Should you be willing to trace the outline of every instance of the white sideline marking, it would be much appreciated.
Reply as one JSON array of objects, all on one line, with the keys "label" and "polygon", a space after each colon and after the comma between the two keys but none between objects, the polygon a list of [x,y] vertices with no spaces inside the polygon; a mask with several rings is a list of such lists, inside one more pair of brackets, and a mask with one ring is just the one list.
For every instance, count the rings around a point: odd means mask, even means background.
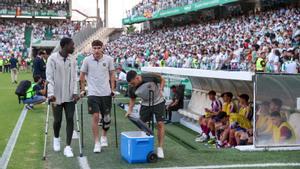
[{"label": "white sideline marking", "polygon": [[[212,169],[229,168],[246,168],[256,167],[260,168],[271,167],[291,167],[300,166],[300,163],[259,163],[257,164],[243,164],[225,165],[217,165],[199,166],[181,167],[175,167],[159,168],[156,169]],[[150,169],[154,169],[152,168],[147,168]]]},{"label": "white sideline marking", "polygon": [[83,169],[90,169],[90,167],[88,163],[87,157],[85,156],[83,157],[77,157],[79,162],[80,168]]},{"label": "white sideline marking", "polygon": [[0,163],[0,168],[2,169],[6,169],[11,156],[16,143],[18,137],[23,123],[27,114],[27,110],[24,105],[24,107],[20,116],[17,122],[12,134],[11,135],[3,153],[2,156]]}]

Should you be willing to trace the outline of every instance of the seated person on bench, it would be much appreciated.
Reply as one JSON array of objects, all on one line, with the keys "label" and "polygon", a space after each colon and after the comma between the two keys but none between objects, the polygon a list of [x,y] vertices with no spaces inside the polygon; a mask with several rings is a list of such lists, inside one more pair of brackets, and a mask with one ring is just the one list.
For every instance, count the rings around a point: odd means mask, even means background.
[{"label": "seated person on bench", "polygon": [[[211,102],[211,107],[209,108],[205,108],[205,115],[200,117],[199,120],[199,124],[201,128],[202,132],[201,134],[200,132],[200,136],[195,139],[196,142],[207,142],[209,138],[215,139],[215,131],[212,131],[210,130],[208,122],[212,121],[213,117],[214,119],[222,109],[222,102],[218,99],[216,97],[216,92],[212,90],[208,92],[209,99]],[[211,134],[211,137],[208,135]]]},{"label": "seated person on bench", "polygon": [[172,118],[172,111],[176,111],[181,108],[183,108],[183,100],[182,95],[177,89],[175,85],[173,85],[172,87],[171,85],[171,90],[173,94],[172,102],[168,105],[167,105],[166,109],[168,117],[168,121],[166,122],[171,122]]},{"label": "seated person on bench", "polygon": [[288,122],[286,122],[279,112],[275,111],[276,112],[272,112],[270,116],[271,116],[271,120],[273,125],[273,143],[276,144],[294,144],[296,141],[296,137],[295,133],[293,129]]}]

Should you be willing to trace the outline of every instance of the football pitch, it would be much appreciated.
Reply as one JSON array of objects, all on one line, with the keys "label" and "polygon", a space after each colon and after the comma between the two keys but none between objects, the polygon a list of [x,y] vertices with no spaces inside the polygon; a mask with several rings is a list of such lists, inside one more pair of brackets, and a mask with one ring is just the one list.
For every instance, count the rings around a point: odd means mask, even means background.
[{"label": "football pitch", "polygon": [[[95,154],[92,152],[93,148],[91,125],[91,118],[87,111],[86,99],[83,99],[83,125],[84,137],[83,158],[79,158],[79,152],[78,139],[73,139],[72,146],[75,158],[66,158],[62,152],[54,152],[52,149],[52,139],[53,135],[52,124],[53,120],[51,111],[50,116],[47,150],[47,158],[44,162],[42,159],[44,139],[44,133],[46,113],[46,105],[37,105],[34,110],[28,111],[12,153],[7,168],[12,169],[39,169],[43,168],[66,169],[94,168],[105,169],[147,168],[167,168],[176,167],[181,168],[185,167],[196,168],[271,168],[300,168],[300,151],[260,152],[241,152],[235,149],[217,149],[207,145],[194,142],[197,133],[194,132],[178,124],[166,124],[165,151],[165,159],[160,160],[156,163],[134,164],[129,164],[121,158],[120,151],[115,145],[114,124],[114,120],[112,120],[110,131],[108,133],[109,147],[103,148],[101,153]],[[17,97],[14,93],[16,86],[11,84],[10,79],[10,74],[0,74],[0,152],[1,158],[14,128],[23,109],[23,105],[18,103]],[[124,117],[124,111],[117,106],[117,127],[118,135],[123,131],[134,131],[138,130],[129,120]],[[65,123],[63,123],[61,131],[62,149],[65,144]],[[23,79],[31,79],[32,75],[28,73],[19,73],[19,82]],[[279,165],[278,163],[291,164],[289,165]],[[78,107],[80,118],[80,101]],[[295,166],[290,165],[298,163]],[[74,127],[76,129],[76,122]],[[120,137],[118,143],[120,144]]]}]

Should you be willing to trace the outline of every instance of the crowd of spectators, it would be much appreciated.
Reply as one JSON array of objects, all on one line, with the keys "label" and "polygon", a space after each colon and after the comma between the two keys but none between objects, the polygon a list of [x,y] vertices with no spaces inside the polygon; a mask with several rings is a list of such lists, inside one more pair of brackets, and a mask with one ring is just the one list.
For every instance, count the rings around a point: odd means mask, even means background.
[{"label": "crowd of spectators", "polygon": [[129,9],[127,12],[127,17],[143,16],[144,14],[150,12],[150,13],[154,13],[157,11],[172,8],[186,5],[191,4],[195,2],[202,1],[200,0],[143,0],[135,6],[133,7],[131,11]]},{"label": "crowd of spectators", "polygon": [[20,10],[33,11],[45,11],[52,10],[56,12],[61,11],[69,11],[69,2],[65,0],[54,1],[52,0],[0,0],[0,9],[15,10],[16,10],[19,8]]},{"label": "crowd of spectators", "polygon": [[3,21],[5,22],[0,22],[0,57],[9,57],[12,55],[19,57],[23,55],[22,54],[26,48],[25,47],[25,34],[24,36],[25,28],[26,23],[20,23],[13,21],[8,21],[10,22]]},{"label": "crowd of spectators", "polygon": [[205,22],[198,24],[191,24],[179,27],[167,27],[157,30],[145,31],[138,33],[123,35],[118,39],[109,43],[106,48],[106,53],[116,58],[117,62],[122,65],[139,67],[142,66],[163,66],[183,68],[193,68],[215,70],[248,70],[257,71],[295,73],[299,73],[299,56],[300,34],[300,8],[281,8],[283,9],[271,10],[250,15],[243,15],[226,19],[216,20]]},{"label": "crowd of spectators", "polygon": [[64,37],[71,37],[81,29],[81,25],[82,24],[68,21],[57,21],[52,23],[48,22],[37,22],[29,21],[25,22],[20,20],[0,20],[0,65],[1,69],[0,72],[10,72],[10,64],[9,62],[10,58],[15,57],[18,61],[18,70],[28,70],[32,64],[31,58],[28,58],[29,50],[25,43],[25,35],[27,30],[32,28],[32,37],[28,37],[33,41],[40,40],[58,40]]},{"label": "crowd of spectators", "polygon": [[36,39],[50,40],[59,40],[64,37],[71,37],[81,29],[80,23],[79,23],[68,21],[60,21],[62,22],[48,23],[46,24],[42,22],[35,22],[30,25],[33,27],[34,38]]}]

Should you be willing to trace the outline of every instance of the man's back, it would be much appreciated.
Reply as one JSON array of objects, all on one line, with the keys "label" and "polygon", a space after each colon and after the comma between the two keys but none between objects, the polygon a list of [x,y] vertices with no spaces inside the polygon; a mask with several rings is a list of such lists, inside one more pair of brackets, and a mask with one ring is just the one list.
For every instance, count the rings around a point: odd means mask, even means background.
[{"label": "man's back", "polygon": [[18,60],[16,58],[13,57],[9,60],[10,66],[11,69],[17,68],[17,66]]},{"label": "man's back", "polygon": [[33,76],[40,75],[42,78],[43,79],[47,78],[46,77],[45,73],[46,69],[46,65],[43,59],[37,56],[34,60],[33,63]]}]

